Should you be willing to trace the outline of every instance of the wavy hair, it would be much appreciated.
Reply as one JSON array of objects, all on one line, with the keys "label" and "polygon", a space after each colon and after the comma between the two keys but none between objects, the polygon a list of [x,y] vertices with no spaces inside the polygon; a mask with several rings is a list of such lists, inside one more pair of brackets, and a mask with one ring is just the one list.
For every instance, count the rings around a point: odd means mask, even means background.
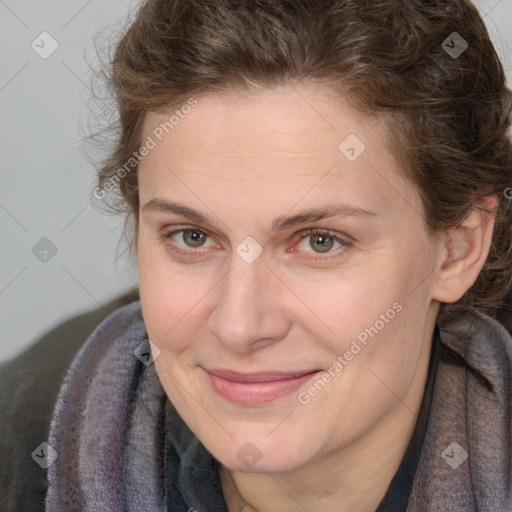
[{"label": "wavy hair", "polygon": [[[508,134],[512,101],[502,66],[478,10],[467,0],[147,0],[139,8],[134,20],[118,42],[108,69],[108,78],[118,110],[117,140],[98,172],[98,188],[103,189],[141,146],[141,130],[146,113],[152,111],[160,112],[185,104],[191,96],[233,89],[247,90],[306,82],[324,83],[347,98],[360,111],[374,117],[385,114],[390,130],[389,135],[405,176],[417,186],[422,200],[425,227],[430,234],[458,226],[484,195],[496,194],[500,199],[490,253],[477,281],[459,302],[499,319],[503,304],[511,290],[512,268],[511,232],[512,158],[511,142]],[[139,198],[136,165],[110,190],[108,206],[115,211],[125,214],[125,232],[132,250],[138,227]],[[467,42],[467,48],[459,55],[449,54],[456,40]],[[126,227],[128,217],[136,223],[128,234]]]}]

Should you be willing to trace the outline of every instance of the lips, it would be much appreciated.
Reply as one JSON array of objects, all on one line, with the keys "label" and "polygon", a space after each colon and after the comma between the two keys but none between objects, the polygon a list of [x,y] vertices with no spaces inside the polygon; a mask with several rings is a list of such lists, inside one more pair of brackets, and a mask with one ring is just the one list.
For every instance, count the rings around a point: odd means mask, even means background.
[{"label": "lips", "polygon": [[296,378],[315,372],[319,370],[311,370],[292,372],[265,372],[245,373],[241,373],[228,370],[214,369],[209,369],[208,372],[210,373],[231,381],[251,383],[258,382],[264,382],[284,380]]},{"label": "lips", "polygon": [[299,388],[320,371],[316,370],[295,371],[287,372],[278,372],[270,371],[250,373],[242,373],[224,369],[208,369],[207,372],[212,386],[215,391],[225,398],[233,402],[241,404],[252,405],[268,403],[291,393]]}]

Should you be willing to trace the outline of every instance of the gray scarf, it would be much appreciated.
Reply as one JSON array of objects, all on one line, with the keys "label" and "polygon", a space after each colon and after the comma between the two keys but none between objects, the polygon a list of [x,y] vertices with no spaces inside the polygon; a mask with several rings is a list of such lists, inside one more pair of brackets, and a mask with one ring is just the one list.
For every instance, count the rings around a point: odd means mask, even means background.
[{"label": "gray scarf", "polygon": [[[201,487],[199,466],[207,456],[207,451],[181,420],[171,420],[181,427],[169,435],[170,415],[177,416],[160,383],[153,364],[145,365],[133,353],[148,338],[138,300],[115,311],[99,325],[77,353],[67,372],[58,396],[51,423],[48,441],[59,456],[48,468],[47,511],[128,512],[188,512],[193,494],[190,489]],[[511,455],[512,451],[512,367],[512,339],[504,328],[489,318],[471,309],[464,309],[462,318],[448,329],[440,326],[441,341],[451,355],[442,359],[438,368],[429,420],[407,512],[471,511],[494,512],[512,511],[512,503],[509,498],[512,487]],[[225,512],[219,487],[208,508],[199,512]],[[176,460],[170,463],[170,452]]]}]

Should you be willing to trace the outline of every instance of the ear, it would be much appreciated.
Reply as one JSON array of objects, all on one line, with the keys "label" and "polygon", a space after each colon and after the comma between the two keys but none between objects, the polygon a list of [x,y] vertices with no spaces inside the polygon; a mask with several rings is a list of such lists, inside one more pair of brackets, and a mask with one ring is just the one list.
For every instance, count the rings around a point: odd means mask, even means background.
[{"label": "ear", "polygon": [[458,227],[444,232],[441,237],[441,249],[437,267],[438,271],[432,287],[432,298],[442,303],[453,303],[459,300],[469,288],[473,285],[485,263],[490,249],[499,200],[497,196],[486,196],[476,203],[470,213]]}]

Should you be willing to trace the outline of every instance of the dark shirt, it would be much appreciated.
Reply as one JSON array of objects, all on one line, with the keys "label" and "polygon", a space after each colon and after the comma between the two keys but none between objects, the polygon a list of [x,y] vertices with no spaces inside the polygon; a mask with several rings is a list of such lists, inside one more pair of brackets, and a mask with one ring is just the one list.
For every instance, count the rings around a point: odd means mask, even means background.
[{"label": "dark shirt", "polygon": [[[170,405],[168,400],[166,412],[166,447],[165,458],[167,495],[169,500],[167,506],[169,511],[178,512],[226,512],[219,475],[219,463],[195,437]],[[439,333],[436,326],[433,339],[426,386],[415,429],[398,470],[376,512],[405,512],[407,507],[428,421],[435,379],[441,350]]]}]

